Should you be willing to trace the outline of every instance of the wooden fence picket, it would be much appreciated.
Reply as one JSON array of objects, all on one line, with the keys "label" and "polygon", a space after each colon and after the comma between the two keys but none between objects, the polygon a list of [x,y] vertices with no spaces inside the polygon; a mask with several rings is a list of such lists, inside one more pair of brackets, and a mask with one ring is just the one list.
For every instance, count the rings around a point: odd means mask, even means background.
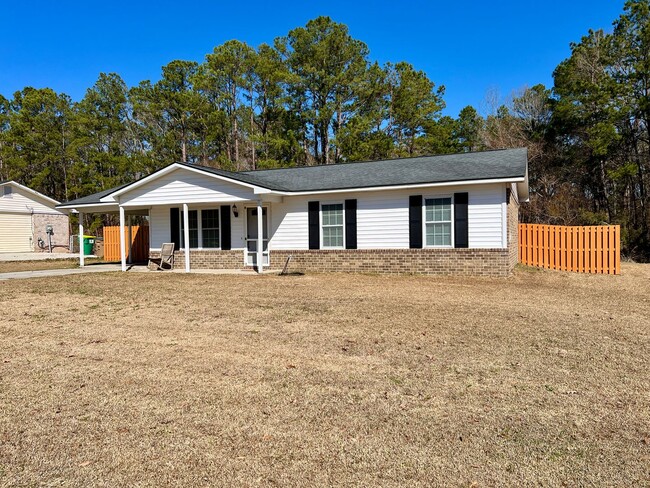
[{"label": "wooden fence picket", "polygon": [[518,251],[519,261],[523,264],[550,269],[584,273],[615,274],[620,274],[620,226],[616,225],[606,226],[562,226],[535,224],[519,224],[518,234],[519,238],[519,247]]},{"label": "wooden fence picket", "polygon": [[[143,262],[147,260],[149,255],[149,226],[131,226],[131,250],[130,262]],[[104,240],[104,261],[120,261],[121,257],[120,248],[120,230],[119,226],[106,226],[103,228]],[[127,242],[127,260],[129,251],[128,244],[129,235],[127,230],[125,237]]]}]

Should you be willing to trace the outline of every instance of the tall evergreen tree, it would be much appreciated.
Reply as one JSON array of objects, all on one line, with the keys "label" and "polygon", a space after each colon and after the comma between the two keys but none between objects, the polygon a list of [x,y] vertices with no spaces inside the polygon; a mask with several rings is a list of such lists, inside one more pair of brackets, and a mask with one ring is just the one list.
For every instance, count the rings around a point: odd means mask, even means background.
[{"label": "tall evergreen tree", "polygon": [[308,22],[306,26],[294,29],[285,37],[276,39],[276,47],[286,60],[289,68],[295,76],[291,79],[290,91],[293,96],[304,101],[305,119],[308,125],[307,130],[313,141],[313,156],[318,163],[327,164],[341,158],[340,148],[337,143],[333,159],[330,153],[331,140],[336,137],[349,115],[356,93],[357,86],[366,70],[368,49],[364,43],[353,38],[349,33],[347,26],[333,21],[328,17],[319,17]]}]

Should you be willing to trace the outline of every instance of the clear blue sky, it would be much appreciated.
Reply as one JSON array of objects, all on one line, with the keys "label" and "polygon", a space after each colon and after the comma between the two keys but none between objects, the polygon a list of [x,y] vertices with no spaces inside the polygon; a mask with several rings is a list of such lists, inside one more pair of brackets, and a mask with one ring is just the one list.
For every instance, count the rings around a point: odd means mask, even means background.
[{"label": "clear blue sky", "polygon": [[217,45],[234,38],[256,45],[273,39],[319,15],[326,15],[349,26],[351,34],[369,45],[371,59],[383,62],[404,60],[425,71],[434,82],[446,86],[447,114],[454,116],[466,105],[482,106],[487,91],[497,89],[504,96],[519,88],[540,83],[552,86],[552,70],[570,54],[569,43],[580,39],[590,28],[611,30],[611,24],[622,12],[623,0],[571,0],[538,2],[519,0],[489,2],[485,1],[386,1],[361,2],[333,0],[328,2],[302,1],[229,1],[141,2],[133,1],[78,2],[64,1],[3,2],[0,35],[0,93],[7,97],[25,86],[50,87],[79,101],[101,72],[118,72],[131,87],[144,79],[158,80],[161,66],[175,59],[201,60]]}]

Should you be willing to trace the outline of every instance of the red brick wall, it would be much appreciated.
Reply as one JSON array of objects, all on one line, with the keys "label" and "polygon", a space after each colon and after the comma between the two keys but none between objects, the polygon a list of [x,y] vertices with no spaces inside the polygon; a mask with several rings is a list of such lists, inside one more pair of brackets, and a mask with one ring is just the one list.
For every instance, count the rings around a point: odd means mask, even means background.
[{"label": "red brick wall", "polygon": [[[222,251],[214,250],[208,251],[190,250],[190,269],[243,269],[247,267],[244,264],[244,256],[242,250],[236,250]],[[174,253],[175,259],[175,268],[184,268],[185,264],[185,255],[183,251],[177,251]],[[151,258],[158,258],[160,255],[160,251],[150,251]]]},{"label": "red brick wall", "polygon": [[387,274],[408,273],[446,275],[463,275],[508,276],[511,272],[508,249],[405,249],[401,250],[345,250],[271,251],[271,268],[282,269],[288,256],[292,254],[292,260],[289,266],[289,271],[375,273]]},{"label": "red brick wall", "polygon": [[[448,275],[495,276],[507,276],[512,272],[511,254],[508,249],[396,249],[392,250],[303,250],[289,251],[279,250],[271,251],[271,269],[282,269],[288,256],[293,256],[288,271],[315,272],[343,272],[393,274],[404,273]],[[242,250],[220,251],[197,251],[190,251],[190,269],[246,269]],[[178,250],[175,254],[175,267],[184,268],[184,253]],[[151,252],[151,257],[158,257],[159,253]]]}]

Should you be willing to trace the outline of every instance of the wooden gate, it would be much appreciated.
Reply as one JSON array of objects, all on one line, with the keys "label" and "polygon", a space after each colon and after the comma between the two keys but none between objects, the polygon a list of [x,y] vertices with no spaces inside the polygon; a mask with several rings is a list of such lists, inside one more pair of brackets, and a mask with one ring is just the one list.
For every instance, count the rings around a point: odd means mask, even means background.
[{"label": "wooden gate", "polygon": [[519,224],[519,262],[528,265],[557,270],[587,273],[614,274],[620,274],[620,226],[616,225],[606,226],[563,226],[532,224]]},{"label": "wooden gate", "polygon": [[[131,257],[130,262],[134,263],[147,261],[149,254],[149,226],[131,226]],[[120,248],[120,226],[106,226],[103,228],[104,234],[104,261],[121,261]],[[127,261],[129,261],[129,249],[128,247],[129,233],[128,227],[125,227],[125,234],[127,245]]]}]

